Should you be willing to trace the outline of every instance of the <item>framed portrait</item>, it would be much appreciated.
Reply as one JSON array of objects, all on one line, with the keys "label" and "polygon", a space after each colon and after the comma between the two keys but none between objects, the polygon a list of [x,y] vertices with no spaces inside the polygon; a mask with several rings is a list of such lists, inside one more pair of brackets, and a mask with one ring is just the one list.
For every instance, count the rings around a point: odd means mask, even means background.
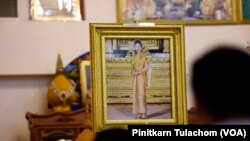
[{"label": "framed portrait", "polygon": [[90,75],[91,75],[89,71],[90,69],[90,53],[89,51],[83,53],[72,60],[64,68],[67,78],[69,78],[75,85],[76,100],[73,102],[72,107],[73,110],[77,110],[83,108],[84,108],[86,101],[86,96],[89,96],[90,90],[89,92],[90,83],[89,79]]},{"label": "framed portrait", "polygon": [[52,0],[54,1],[48,0],[30,0],[30,16],[31,20],[46,21],[80,21],[84,20],[84,17],[83,0]]},{"label": "framed portrait", "polygon": [[91,96],[90,92],[91,86],[91,71],[90,60],[82,60],[79,64],[79,68],[80,80],[81,92],[82,102],[83,106],[85,103],[84,103],[86,99],[87,98]]},{"label": "framed portrait", "polygon": [[190,24],[188,25],[195,24],[228,24],[237,23],[237,0],[117,0],[117,8],[118,22],[144,21],[158,23],[171,23]]},{"label": "framed portrait", "polygon": [[126,128],[131,124],[187,124],[185,73],[184,44],[183,25],[166,25],[144,26],[136,26],[117,24],[104,24],[90,23],[91,53],[92,91],[93,131],[95,132],[112,127],[119,127]]},{"label": "framed portrait", "polygon": [[250,22],[250,1],[248,0],[241,0],[237,1],[239,2],[239,13],[238,11],[239,15],[239,21],[240,23],[244,23],[249,24]]}]

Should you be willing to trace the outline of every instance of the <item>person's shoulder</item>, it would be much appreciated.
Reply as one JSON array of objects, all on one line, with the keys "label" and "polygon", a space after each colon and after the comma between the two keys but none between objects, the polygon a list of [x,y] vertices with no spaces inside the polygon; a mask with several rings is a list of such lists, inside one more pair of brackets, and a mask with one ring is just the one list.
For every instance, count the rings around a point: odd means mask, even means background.
[{"label": "person's shoulder", "polygon": [[131,58],[132,62],[134,59],[135,61],[136,55],[133,55]]},{"label": "person's shoulder", "polygon": [[213,123],[216,125],[250,125],[250,117],[246,118],[240,118],[226,119]]}]

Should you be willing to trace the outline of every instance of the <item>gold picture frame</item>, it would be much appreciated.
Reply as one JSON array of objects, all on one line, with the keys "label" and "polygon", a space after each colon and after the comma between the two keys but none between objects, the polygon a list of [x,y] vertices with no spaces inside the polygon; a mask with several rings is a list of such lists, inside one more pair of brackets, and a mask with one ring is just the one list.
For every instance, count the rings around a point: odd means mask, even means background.
[{"label": "gold picture frame", "polygon": [[241,0],[237,1],[239,2],[239,7],[238,5],[239,9],[238,15],[239,17],[239,23],[248,24],[250,23],[250,1],[248,0]]},{"label": "gold picture frame", "polygon": [[83,10],[84,11],[83,7],[84,5],[84,1],[82,0],[59,0],[55,1],[47,0],[30,0],[30,16],[31,20],[44,21],[81,21],[85,19]]},{"label": "gold picture frame", "polygon": [[234,24],[238,22],[237,15],[237,5],[238,0],[224,0],[224,2],[220,0],[187,0],[189,1],[181,0],[123,0],[117,0],[117,16],[118,22],[131,22],[135,21],[146,22],[163,23],[184,24],[188,25],[209,24],[207,25],[214,24]]},{"label": "gold picture frame", "polygon": [[[92,91],[92,95],[93,131],[96,132],[113,127],[119,127],[126,128],[131,124],[187,124],[186,94],[185,77],[184,40],[184,29],[183,25],[166,25],[144,26],[128,26],[120,24],[111,24],[107,23],[103,24],[94,23],[90,23],[91,53]],[[135,77],[131,73],[131,63],[137,55],[133,54],[133,48],[135,39],[142,42],[143,46],[144,61],[148,60],[147,79],[150,84],[146,89],[146,105],[148,110],[146,117],[142,118],[142,114],[138,114],[136,118],[132,112],[132,106],[134,94],[133,90],[135,86],[133,82]],[[120,49],[125,45],[131,46],[128,49]],[[122,40],[123,43],[119,46],[118,40]],[[143,66],[147,65],[145,62]],[[140,83],[144,85],[146,83]]]},{"label": "gold picture frame", "polygon": [[80,79],[81,93],[82,101],[82,105],[85,105],[86,99],[90,96],[91,96],[90,90],[91,88],[91,71],[90,60],[82,60],[79,64],[79,69]]}]

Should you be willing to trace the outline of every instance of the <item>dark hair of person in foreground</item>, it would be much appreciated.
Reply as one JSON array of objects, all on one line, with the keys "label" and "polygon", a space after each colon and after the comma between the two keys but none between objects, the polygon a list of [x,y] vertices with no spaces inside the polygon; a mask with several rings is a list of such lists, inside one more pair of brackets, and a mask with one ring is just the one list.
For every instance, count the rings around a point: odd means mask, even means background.
[{"label": "dark hair of person in foreground", "polygon": [[195,61],[193,65],[192,81],[192,85],[196,101],[198,112],[199,120],[203,123],[208,124],[212,123],[233,124],[250,124],[250,98],[249,100],[250,92],[250,58],[249,54],[244,51],[240,49],[241,47],[229,45],[217,45],[215,49],[207,53],[203,56]]},{"label": "dark hair of person in foreground", "polygon": [[103,130],[101,131],[96,133],[94,140],[95,141],[128,141],[129,139],[129,135],[127,130],[126,129],[116,128],[111,128],[113,129],[109,129]]}]

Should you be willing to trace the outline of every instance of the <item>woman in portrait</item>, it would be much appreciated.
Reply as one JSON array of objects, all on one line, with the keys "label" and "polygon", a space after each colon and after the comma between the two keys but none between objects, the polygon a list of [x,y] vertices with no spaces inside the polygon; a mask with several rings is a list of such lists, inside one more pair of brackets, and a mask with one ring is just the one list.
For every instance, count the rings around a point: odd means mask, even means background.
[{"label": "woman in portrait", "polygon": [[142,43],[140,40],[136,40],[134,43],[134,48],[136,52],[136,53],[132,58],[131,62],[132,68],[131,72],[133,76],[133,114],[136,114],[136,118],[140,119],[144,119],[147,118],[146,112],[147,114],[146,99],[146,87],[148,87],[147,76],[147,72],[149,69],[148,59],[146,55],[143,52],[143,48]]}]

